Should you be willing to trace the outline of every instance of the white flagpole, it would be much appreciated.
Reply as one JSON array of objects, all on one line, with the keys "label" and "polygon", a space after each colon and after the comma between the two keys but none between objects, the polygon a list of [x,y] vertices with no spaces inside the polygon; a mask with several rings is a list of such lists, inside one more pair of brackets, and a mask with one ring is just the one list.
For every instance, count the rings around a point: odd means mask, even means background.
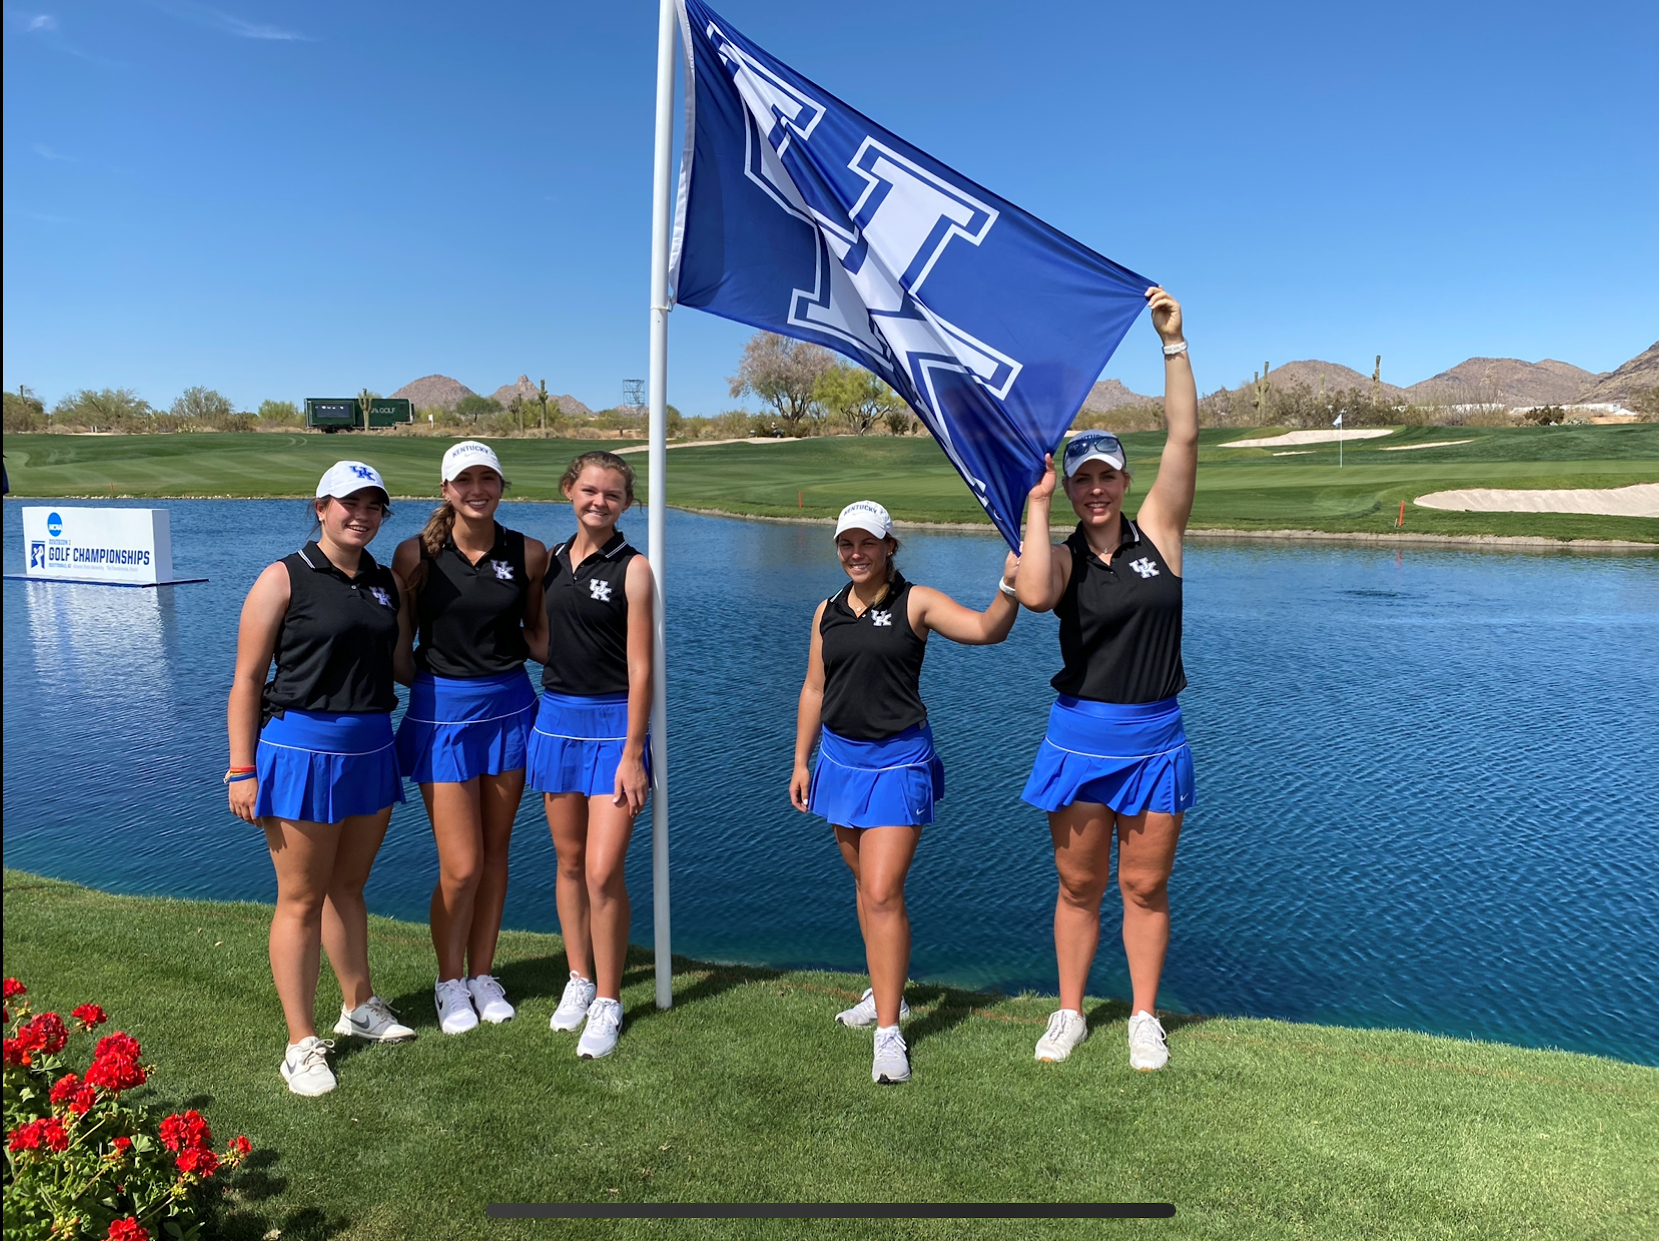
[{"label": "white flagpole", "polygon": [[674,64],[677,11],[676,0],[659,0],[659,17],[653,182],[651,284],[650,292],[648,541],[647,554],[653,571],[656,606],[653,630],[653,690],[650,729],[655,786],[652,796],[652,855],[656,1006],[663,1010],[672,1006],[672,980],[669,869],[665,632],[666,384],[671,208],[671,176]]}]

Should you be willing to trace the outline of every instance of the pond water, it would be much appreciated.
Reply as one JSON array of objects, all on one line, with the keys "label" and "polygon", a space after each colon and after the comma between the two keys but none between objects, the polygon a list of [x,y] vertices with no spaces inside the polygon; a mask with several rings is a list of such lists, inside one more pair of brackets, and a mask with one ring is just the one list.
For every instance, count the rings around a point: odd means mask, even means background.
[{"label": "pond water", "polygon": [[[1207,542],[1188,548],[1184,712],[1198,767],[1199,808],[1189,815],[1173,881],[1174,935],[1161,1000],[1172,1008],[1423,1031],[1659,1061],[1659,558]],[[224,709],[238,608],[258,569],[301,544],[308,529],[302,501],[170,501],[177,570],[210,582],[155,591],[4,582],[4,863],[121,892],[271,901],[275,883],[260,836],[226,813]],[[862,969],[850,887],[826,826],[787,805],[794,713],[813,606],[840,583],[826,527],[737,521],[670,512],[669,652],[674,950],[707,959]],[[926,832],[910,882],[915,977],[1001,991],[1055,991],[1050,922],[1055,887],[1044,816],[1017,799],[1044,726],[1057,653],[1054,618],[1024,613],[1004,646],[971,650],[933,640],[922,685],[949,777],[940,820]],[[411,786],[368,887],[374,911],[423,921],[437,863],[427,824]],[[911,531],[900,558],[908,575],[982,607],[1003,553],[992,536]],[[527,798],[514,839],[508,925],[554,930],[553,855],[537,802]],[[628,861],[637,942],[651,942],[649,829],[641,825]],[[1091,993],[1128,995],[1112,895]],[[569,509],[509,503],[502,519],[547,540],[568,534]],[[402,503],[375,547],[385,553],[420,524],[426,506]],[[21,505],[4,503],[4,570],[21,573]],[[643,544],[644,514],[624,525]]]}]

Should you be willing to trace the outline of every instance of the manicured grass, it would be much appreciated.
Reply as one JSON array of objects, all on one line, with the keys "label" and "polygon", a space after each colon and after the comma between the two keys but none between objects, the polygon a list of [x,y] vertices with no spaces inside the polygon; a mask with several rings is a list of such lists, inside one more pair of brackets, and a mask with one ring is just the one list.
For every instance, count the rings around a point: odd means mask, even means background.
[{"label": "manicured grass", "polygon": [[[1659,543],[1659,520],[1548,514],[1457,513],[1415,507],[1410,501],[1430,491],[1475,487],[1530,488],[1614,487],[1659,480],[1659,425],[1624,426],[1495,428],[1402,427],[1387,437],[1345,444],[1340,469],[1336,444],[1308,445],[1295,456],[1272,456],[1272,450],[1223,447],[1230,440],[1275,434],[1270,431],[1207,430],[1201,433],[1200,474],[1192,528],[1281,529],[1390,533],[1404,500],[1407,532],[1449,535],[1496,534],[1571,539],[1620,539]],[[340,456],[360,456],[380,468],[397,494],[432,496],[438,458],[450,441],[381,435],[328,436],[227,434],[130,437],[8,436],[5,444],[13,489],[18,495],[306,495],[325,466]],[[676,506],[775,517],[832,517],[852,499],[877,497],[901,520],[984,523],[984,515],[934,443],[927,439],[834,437],[765,445],[737,444],[676,448],[669,456],[669,499]],[[616,444],[595,441],[515,440],[498,443],[518,499],[556,499],[558,478],[574,451]],[[1144,496],[1156,476],[1161,433],[1124,435],[1136,474],[1134,496]],[[1384,448],[1454,439],[1471,442],[1398,453]],[[631,455],[644,494],[647,458]]]},{"label": "manicured grass", "polygon": [[[546,1028],[567,969],[555,936],[508,933],[497,970],[520,1009],[518,1020],[454,1039],[437,1034],[431,1004],[432,955],[424,926],[375,919],[370,932],[377,986],[421,1032],[408,1046],[340,1048],[340,1090],[316,1101],[288,1096],[275,1073],[283,1032],[264,957],[268,908],[117,896],[7,870],[4,900],[5,973],[23,977],[39,1007],[100,1001],[157,1064],[155,1096],[201,1107],[217,1133],[246,1132],[257,1145],[251,1182],[225,1224],[229,1237],[336,1238],[738,1235],[865,1237],[1098,1236],[1132,1230],[1184,1238],[1635,1238],[1659,1231],[1659,1071],[1603,1059],[1404,1034],[1241,1020],[1171,1020],[1172,1067],[1155,1075],[1128,1070],[1118,1002],[1090,1002],[1095,1035],[1066,1065],[1037,1065],[1031,1055],[1050,1003],[912,986],[912,1083],[879,1089],[869,1083],[870,1034],[836,1027],[830,1015],[858,993],[859,978],[676,961],[676,1007],[654,1010],[648,953],[635,952],[624,985],[630,1020],[616,1054],[600,1063],[576,1060],[573,1037]],[[482,1215],[491,1201],[1171,1201],[1175,1219],[1137,1223],[496,1223]],[[319,1015],[333,1018],[326,974]]]}]

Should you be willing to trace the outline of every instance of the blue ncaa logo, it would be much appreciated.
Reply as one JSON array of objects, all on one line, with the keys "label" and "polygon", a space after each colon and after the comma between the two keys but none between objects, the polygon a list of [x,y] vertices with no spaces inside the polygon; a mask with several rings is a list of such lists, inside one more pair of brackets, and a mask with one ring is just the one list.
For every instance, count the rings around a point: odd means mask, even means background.
[{"label": "blue ncaa logo", "polygon": [[63,530],[63,521],[60,514],[54,511],[49,514],[47,521],[47,529],[49,534],[53,537],[57,537],[61,535]]}]

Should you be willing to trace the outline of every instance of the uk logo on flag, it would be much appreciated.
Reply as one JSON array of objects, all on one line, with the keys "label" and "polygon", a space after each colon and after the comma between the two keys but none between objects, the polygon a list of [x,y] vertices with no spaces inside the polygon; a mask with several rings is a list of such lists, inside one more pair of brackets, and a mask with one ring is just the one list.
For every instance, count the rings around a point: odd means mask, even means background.
[{"label": "uk logo on flag", "polygon": [[700,0],[680,0],[689,92],[687,154],[682,164],[671,283],[676,302],[839,351],[877,374],[914,409],[1005,538],[1017,548],[1023,500],[1115,349],[1142,309],[1150,281],[1094,252],[878,126],[750,41]]}]

